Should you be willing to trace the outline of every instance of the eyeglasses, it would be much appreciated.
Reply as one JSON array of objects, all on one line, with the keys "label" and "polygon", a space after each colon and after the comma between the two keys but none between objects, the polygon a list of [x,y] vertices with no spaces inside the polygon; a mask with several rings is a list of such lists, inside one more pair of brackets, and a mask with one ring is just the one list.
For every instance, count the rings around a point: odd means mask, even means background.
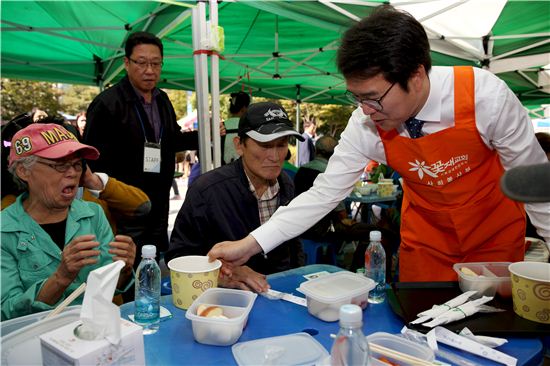
[{"label": "eyeglasses", "polygon": [[382,96],[376,99],[362,98],[359,97],[347,90],[345,94],[348,99],[349,100],[355,104],[358,103],[369,107],[377,111],[382,111],[383,107],[381,103],[383,98],[386,96],[396,83],[392,83],[390,87],[384,92]]},{"label": "eyeglasses", "polygon": [[139,69],[146,70],[149,65],[153,70],[160,70],[163,65],[163,61],[153,61],[139,60],[135,60],[131,58],[127,58],[136,65]]},{"label": "eyeglasses", "polygon": [[54,169],[58,172],[60,173],[64,173],[68,171],[71,166],[75,171],[80,172],[83,170],[83,161],[79,160],[73,163],[69,162],[53,164],[54,163],[48,163],[44,161],[38,160],[36,161],[41,164],[46,165]]}]

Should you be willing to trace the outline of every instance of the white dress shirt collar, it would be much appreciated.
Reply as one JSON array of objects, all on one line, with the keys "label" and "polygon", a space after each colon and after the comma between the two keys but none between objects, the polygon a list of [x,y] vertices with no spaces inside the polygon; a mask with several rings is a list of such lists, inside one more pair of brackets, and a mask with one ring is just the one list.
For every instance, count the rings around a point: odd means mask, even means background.
[{"label": "white dress shirt collar", "polygon": [[429,93],[428,97],[424,105],[416,116],[417,119],[427,122],[434,122],[439,123],[441,119],[442,99],[442,78],[437,75],[439,72],[438,67],[432,67],[429,73],[429,80],[430,84]]}]

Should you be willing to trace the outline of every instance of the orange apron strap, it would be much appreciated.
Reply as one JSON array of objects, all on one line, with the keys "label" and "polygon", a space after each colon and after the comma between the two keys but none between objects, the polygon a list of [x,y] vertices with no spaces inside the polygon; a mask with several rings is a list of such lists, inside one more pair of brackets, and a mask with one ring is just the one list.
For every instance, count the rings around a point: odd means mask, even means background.
[{"label": "orange apron strap", "polygon": [[455,122],[455,126],[460,121],[462,121],[466,119],[475,118],[475,92],[473,68],[470,66],[454,66],[454,100]]}]

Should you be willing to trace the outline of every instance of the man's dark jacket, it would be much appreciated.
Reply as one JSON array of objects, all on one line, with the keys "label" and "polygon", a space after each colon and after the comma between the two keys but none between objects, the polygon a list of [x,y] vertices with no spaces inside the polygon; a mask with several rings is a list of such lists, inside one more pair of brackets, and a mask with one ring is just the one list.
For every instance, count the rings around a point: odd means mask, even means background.
[{"label": "man's dark jacket", "polygon": [[[138,245],[152,244],[162,251],[168,248],[168,238],[167,234],[169,206],[169,195],[175,167],[175,152],[198,149],[198,133],[181,133],[176,121],[175,113],[167,94],[160,90],[156,98],[162,125],[161,146],[161,166],[160,173],[144,173],[143,169],[145,134],[148,142],[156,142],[154,131],[133,87],[126,76],[121,81],[97,96],[90,105],[87,112],[87,124],[84,135],[84,142],[97,148],[101,152],[98,160],[89,162],[91,169],[98,172],[104,172],[123,182],[141,188],[149,197],[153,207],[148,215],[126,222],[117,222],[120,234],[131,234]],[[143,129],[138,114],[143,122]]]},{"label": "man's dark jacket", "polygon": [[[233,241],[242,239],[255,229],[260,226],[257,200],[249,188],[249,184],[242,163],[242,158],[202,175],[188,188],[184,203],[179,212],[175,223],[170,242],[170,249],[165,255],[166,262],[176,257],[187,255],[206,255],[213,245],[222,241]],[[261,253],[254,256],[245,264],[260,273],[269,274],[301,266],[304,262],[304,257],[301,245],[297,238],[284,243],[267,254],[267,260]],[[280,187],[279,196],[279,205],[286,205],[294,198],[294,187],[292,182],[285,172],[281,172],[278,180]]]}]

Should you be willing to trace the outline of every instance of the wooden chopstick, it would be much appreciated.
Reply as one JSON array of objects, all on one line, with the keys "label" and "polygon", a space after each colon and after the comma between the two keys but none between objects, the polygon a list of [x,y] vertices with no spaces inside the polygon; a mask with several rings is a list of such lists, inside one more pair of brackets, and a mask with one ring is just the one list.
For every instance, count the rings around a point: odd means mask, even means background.
[{"label": "wooden chopstick", "polygon": [[52,311],[43,319],[48,319],[60,313],[71,303],[86,290],[86,283],[84,282],[75,290],[62,302]]},{"label": "wooden chopstick", "polygon": [[384,356],[391,357],[398,361],[405,362],[409,365],[418,366],[424,366],[428,365],[432,366],[435,364],[429,361],[418,358],[404,353],[387,348],[376,344],[369,341],[369,346],[370,350],[380,354]]}]

